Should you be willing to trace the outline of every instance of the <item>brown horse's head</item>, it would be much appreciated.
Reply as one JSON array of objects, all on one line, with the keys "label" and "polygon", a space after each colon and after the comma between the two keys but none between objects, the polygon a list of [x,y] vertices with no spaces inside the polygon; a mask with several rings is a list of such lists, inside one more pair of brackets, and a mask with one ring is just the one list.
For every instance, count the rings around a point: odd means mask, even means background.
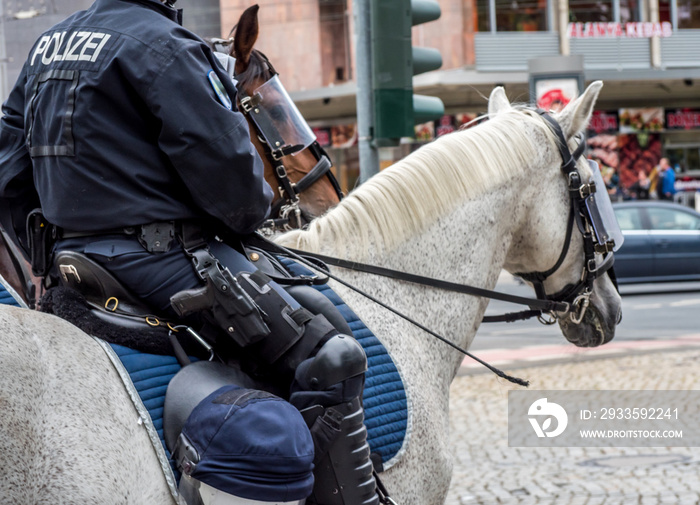
[{"label": "brown horse's head", "polygon": [[[241,96],[254,96],[257,89],[275,76],[276,72],[266,56],[254,48],[259,33],[258,6],[254,5],[244,11],[234,29],[235,35],[230,51],[231,55],[236,58],[235,73],[239,91],[239,106]],[[276,171],[282,164],[290,181],[296,184],[319,164],[319,157],[312,152],[312,148],[308,148],[294,154],[286,155],[275,161],[271,154],[271,150],[251,119],[250,114],[246,114],[251,134],[251,139],[262,159],[265,165],[265,179],[276,191],[276,198],[273,204],[273,211],[278,212],[282,205],[288,203],[287,192],[276,177]],[[339,191],[329,177],[323,176],[299,193],[299,207],[301,214],[302,225],[307,223],[313,218],[322,214],[328,209],[339,202]],[[280,130],[295,128],[294,122],[285,119],[284,112],[280,112],[278,117],[274,118]],[[290,226],[297,227],[299,222],[290,214]],[[274,93],[266,93],[265,100],[275,100]],[[268,103],[266,107],[274,116],[276,108]],[[283,107],[278,108],[283,111]]]}]

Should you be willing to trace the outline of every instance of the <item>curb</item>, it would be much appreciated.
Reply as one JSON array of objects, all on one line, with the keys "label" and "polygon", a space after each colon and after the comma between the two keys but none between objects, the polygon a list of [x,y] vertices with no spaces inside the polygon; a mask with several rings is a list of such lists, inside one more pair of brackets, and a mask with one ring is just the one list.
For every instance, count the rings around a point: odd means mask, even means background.
[{"label": "curb", "polygon": [[[494,366],[505,369],[527,368],[537,366],[545,366],[564,363],[571,363],[652,353],[700,349],[700,334],[695,333],[666,339],[652,340],[628,340],[616,342],[611,342],[600,347],[592,348],[579,348],[572,345],[555,345],[533,346],[515,349],[492,349],[475,352],[477,357]],[[486,367],[466,356],[456,376],[472,375],[491,372]]]}]

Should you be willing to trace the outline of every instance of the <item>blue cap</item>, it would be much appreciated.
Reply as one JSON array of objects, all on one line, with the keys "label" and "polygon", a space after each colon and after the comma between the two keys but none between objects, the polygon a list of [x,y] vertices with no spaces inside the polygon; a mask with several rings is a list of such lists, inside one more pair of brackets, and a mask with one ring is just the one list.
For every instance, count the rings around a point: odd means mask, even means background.
[{"label": "blue cap", "polygon": [[194,478],[224,492],[247,499],[284,502],[304,499],[311,494],[314,482],[313,469],[314,448],[310,433],[299,411],[285,400],[266,392],[229,385],[219,389],[200,402],[191,413],[182,432],[187,437],[201,458],[189,475]]}]

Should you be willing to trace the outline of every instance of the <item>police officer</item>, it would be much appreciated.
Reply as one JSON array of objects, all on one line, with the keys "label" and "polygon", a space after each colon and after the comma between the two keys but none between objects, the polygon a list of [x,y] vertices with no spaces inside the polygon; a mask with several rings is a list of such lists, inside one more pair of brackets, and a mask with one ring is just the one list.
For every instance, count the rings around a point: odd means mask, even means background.
[{"label": "police officer", "polygon": [[257,363],[256,368],[295,378],[290,401],[302,412],[314,438],[317,468],[324,473],[322,490],[318,481],[310,502],[330,504],[377,503],[362,418],[361,395],[367,361],[361,347],[350,337],[341,336],[322,316],[312,316],[281,288],[257,270],[245,255],[215,237],[227,234],[242,236],[254,231],[268,213],[273,194],[263,177],[263,165],[250,141],[246,120],[236,109],[236,86],[203,40],[181,26],[180,13],[171,6],[175,0],[96,0],[89,10],[78,12],[40,36],[31,50],[17,82],[4,106],[0,129],[0,220],[16,242],[27,250],[23,221],[30,209],[41,206],[45,219],[59,230],[56,249],[81,252],[107,269],[156,313],[184,315],[196,309],[230,338],[230,345]]}]

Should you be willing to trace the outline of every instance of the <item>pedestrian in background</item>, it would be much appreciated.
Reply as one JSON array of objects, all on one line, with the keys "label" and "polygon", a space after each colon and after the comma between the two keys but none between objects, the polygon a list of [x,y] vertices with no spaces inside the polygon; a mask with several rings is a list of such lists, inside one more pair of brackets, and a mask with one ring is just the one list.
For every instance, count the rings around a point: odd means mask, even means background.
[{"label": "pedestrian in background", "polygon": [[659,178],[658,189],[659,199],[672,201],[675,193],[675,172],[670,165],[668,158],[661,158],[659,166]]},{"label": "pedestrian in background", "polygon": [[660,164],[652,169],[648,176],[650,182],[649,187],[648,195],[649,199],[654,200],[658,199],[660,174]]},{"label": "pedestrian in background", "polygon": [[638,199],[643,200],[649,200],[650,182],[651,182],[645,171],[643,169],[638,172],[638,179],[632,187],[635,191]]}]

